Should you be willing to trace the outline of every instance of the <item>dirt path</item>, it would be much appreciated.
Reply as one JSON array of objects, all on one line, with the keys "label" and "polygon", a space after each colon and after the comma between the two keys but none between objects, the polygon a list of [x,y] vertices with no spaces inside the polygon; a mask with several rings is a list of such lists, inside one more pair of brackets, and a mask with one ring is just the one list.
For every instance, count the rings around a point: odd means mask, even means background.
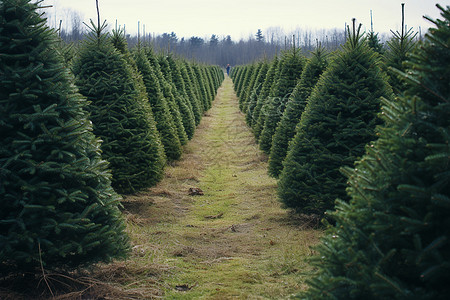
[{"label": "dirt path", "polygon": [[[230,78],[226,78],[210,110],[204,117],[193,138],[186,147],[184,157],[166,170],[167,176],[158,186],[138,195],[125,198],[124,204],[127,211],[128,227],[133,243],[133,257],[124,264],[124,274],[128,274],[130,287],[148,285],[152,277],[152,289],[167,299],[277,299],[291,294],[303,288],[304,273],[308,268],[304,260],[310,253],[309,246],[317,242],[318,231],[310,229],[304,221],[282,209],[276,198],[276,182],[267,176],[267,158],[259,151],[239,109]],[[205,195],[189,196],[188,192],[189,188],[200,188]]]}]

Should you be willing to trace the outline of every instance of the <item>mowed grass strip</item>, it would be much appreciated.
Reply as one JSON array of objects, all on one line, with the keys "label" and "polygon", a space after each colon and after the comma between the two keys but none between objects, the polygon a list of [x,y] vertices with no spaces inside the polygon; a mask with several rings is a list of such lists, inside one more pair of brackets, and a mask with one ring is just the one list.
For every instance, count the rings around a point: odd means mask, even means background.
[{"label": "mowed grass strip", "polygon": [[[308,220],[281,208],[276,196],[276,181],[267,175],[267,157],[260,152],[238,108],[238,102],[234,93],[231,80],[227,78],[220,89],[211,109],[203,118],[193,138],[186,147],[183,158],[166,169],[166,178],[155,187],[139,194],[127,197],[124,201],[128,223],[128,232],[132,238],[133,254],[129,261],[117,263],[128,278],[120,283],[132,289],[142,290],[143,298],[162,297],[167,299],[277,299],[288,296],[304,288],[304,281],[310,269],[305,258],[311,255],[310,246],[316,244],[321,233]],[[188,188],[200,188],[205,195],[189,195]]]}]

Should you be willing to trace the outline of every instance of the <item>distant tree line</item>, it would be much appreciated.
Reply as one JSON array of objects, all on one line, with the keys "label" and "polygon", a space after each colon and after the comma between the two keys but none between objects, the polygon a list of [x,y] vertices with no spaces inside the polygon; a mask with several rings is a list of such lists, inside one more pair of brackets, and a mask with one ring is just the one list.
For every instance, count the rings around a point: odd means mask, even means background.
[{"label": "distant tree line", "polygon": [[[234,39],[229,35],[221,36],[213,33],[210,37],[194,35],[190,37],[178,37],[174,31],[158,34],[145,32],[145,26],[140,35],[127,33],[126,27],[123,26],[128,44],[131,48],[137,45],[139,40],[145,45],[151,46],[157,52],[172,52],[188,59],[210,64],[214,64],[224,67],[228,64],[232,66],[247,64],[264,58],[271,59],[282,51],[290,49],[295,46],[301,49],[301,53],[309,57],[319,43],[330,53],[338,49],[346,42],[346,33],[345,28],[321,29],[311,29],[297,28],[291,31],[287,32],[278,26],[268,28],[264,30],[258,29],[246,39],[242,38],[238,40]],[[58,29],[61,38],[66,42],[77,43],[86,36],[87,27],[82,24],[82,16],[76,11],[67,9],[62,12],[64,21],[55,15],[47,14],[47,22],[50,26]],[[386,42],[390,40],[391,33],[373,33],[373,26],[370,31],[379,42],[382,48],[387,48]],[[419,29],[417,39],[421,39],[422,35]]]}]

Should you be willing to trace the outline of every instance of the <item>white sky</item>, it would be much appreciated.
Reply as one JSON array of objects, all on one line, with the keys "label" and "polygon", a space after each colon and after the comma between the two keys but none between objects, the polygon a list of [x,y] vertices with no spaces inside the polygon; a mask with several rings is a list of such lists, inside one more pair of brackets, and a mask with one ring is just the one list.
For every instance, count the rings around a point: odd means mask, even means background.
[{"label": "white sky", "polygon": [[[345,23],[349,24],[354,16],[366,31],[370,31],[370,9],[373,13],[374,31],[382,33],[391,30],[401,30],[401,2],[405,3],[405,24],[417,31],[420,25],[423,33],[433,24],[422,18],[424,14],[434,19],[441,16],[434,4],[438,3],[445,7],[450,4],[450,0],[315,0],[170,0],[99,0],[101,20],[106,19],[109,25],[113,26],[117,20],[119,25],[125,24],[127,33],[136,34],[139,20],[141,25],[145,23],[146,33],[160,34],[166,32],[175,32],[178,37],[187,37],[196,36],[209,38],[213,34],[220,36],[231,35],[232,39],[236,40],[254,35],[258,28],[265,29],[271,27],[280,27],[288,32],[298,27],[310,30],[318,29],[343,28]],[[51,16],[51,25],[58,24],[60,19],[66,22],[69,9],[80,13],[86,24],[90,19],[97,20],[95,0],[44,0],[42,5],[54,5],[46,9]]]}]

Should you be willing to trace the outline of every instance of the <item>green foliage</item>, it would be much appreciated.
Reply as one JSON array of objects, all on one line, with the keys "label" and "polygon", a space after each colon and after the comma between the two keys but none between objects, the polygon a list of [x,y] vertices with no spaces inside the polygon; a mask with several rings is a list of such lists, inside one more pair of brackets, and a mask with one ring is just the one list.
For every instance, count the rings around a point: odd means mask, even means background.
[{"label": "green foliage", "polygon": [[265,39],[262,33],[262,30],[260,29],[258,29],[256,35],[255,35],[257,43],[258,42],[264,42],[264,38]]},{"label": "green foliage", "polygon": [[291,95],[287,103],[286,108],[275,132],[269,158],[268,171],[269,174],[274,177],[278,177],[283,168],[282,164],[285,158],[290,140],[295,136],[295,129],[300,120],[301,115],[303,112],[307,102],[307,99],[310,95],[313,88],[316,84],[320,76],[328,65],[328,55],[323,47],[319,46],[313,53],[303,70],[299,81]]},{"label": "green foliage", "polygon": [[[391,30],[393,36],[387,43],[388,48],[384,55],[385,64],[388,68],[389,81],[395,93],[398,94],[402,93],[405,88],[404,82],[400,76],[396,72],[396,70],[404,71],[405,69],[402,63],[407,60],[407,55],[413,51],[417,44],[415,38],[417,33],[416,33],[411,29],[406,30],[402,21],[402,27],[401,32],[397,31],[395,32]],[[404,13],[404,4],[402,4],[402,16]]]},{"label": "green foliage", "polygon": [[369,47],[379,54],[383,54],[384,52],[383,44],[381,43],[377,32],[376,34],[372,31],[370,31],[367,37],[367,40]]},{"label": "green foliage", "polygon": [[159,55],[158,60],[160,66],[161,71],[167,83],[170,88],[171,93],[173,97],[173,100],[176,105],[181,117],[182,122],[188,139],[192,139],[195,129],[195,119],[192,111],[189,107],[187,100],[183,95],[183,90],[184,84],[182,81],[181,74],[172,69],[169,62],[168,56]]},{"label": "green foliage", "polygon": [[154,71],[158,81],[160,83],[161,89],[163,96],[166,101],[173,119],[177,132],[178,137],[181,145],[185,145],[188,140],[179,109],[175,101],[175,96],[173,95],[172,88],[173,88],[167,81],[162,73],[160,65],[156,56],[151,48],[146,48],[145,51],[147,57]]},{"label": "green foliage", "polygon": [[280,176],[278,192],[280,198],[284,205],[306,213],[322,214],[333,206],[336,197],[345,198],[345,180],[338,170],[342,166],[352,166],[354,161],[363,154],[365,145],[375,137],[375,126],[381,122],[377,117],[380,107],[380,97],[390,98],[392,93],[379,66],[379,56],[368,47],[358,30],[354,29],[340,53],[336,55],[312,92],[302,116],[295,136],[289,145],[289,149],[283,164],[284,168]]},{"label": "green foliage", "polygon": [[250,82],[251,79],[255,70],[256,66],[255,64],[251,64],[246,66],[240,86],[237,94],[239,101],[239,108],[242,112],[243,111],[243,107],[245,100],[246,96],[246,92],[249,86]]},{"label": "green foliage", "polygon": [[206,101],[207,106],[207,110],[209,110],[211,108],[212,104],[212,102],[215,96],[214,89],[211,85],[211,80],[210,75],[208,71],[205,67],[202,66],[201,68],[201,72],[203,77],[203,84],[204,84],[207,96]]},{"label": "green foliage", "polygon": [[423,43],[408,59],[403,77],[408,87],[407,91],[396,100],[383,99],[383,115],[386,125],[379,129],[379,139],[366,147],[366,153],[356,164],[355,168],[344,168],[349,180],[348,194],[351,198],[350,204],[340,201],[332,215],[336,222],[336,227],[330,227],[321,244],[317,249],[318,253],[313,261],[319,272],[310,282],[310,289],[299,297],[305,299],[450,299],[450,289],[448,283],[450,279],[450,195],[449,182],[450,150],[448,142],[450,137],[450,51],[450,6],[445,9],[441,7],[443,19],[435,21],[437,28],[430,29]]},{"label": "green foliage", "polygon": [[104,141],[101,147],[105,158],[110,162],[113,175],[112,181],[114,189],[121,193],[131,193],[143,188],[153,185],[162,178],[165,161],[165,155],[158,131],[157,131],[150,106],[146,97],[145,88],[142,83],[142,79],[132,65],[128,63],[123,54],[116,50],[110,40],[108,35],[102,33],[106,25],[99,28],[92,24],[92,30],[88,38],[82,46],[74,66],[74,71],[80,91],[91,103],[88,108],[93,125],[94,133]]},{"label": "green foliage", "polygon": [[206,79],[203,72],[202,73],[202,68],[197,64],[193,64],[192,66],[195,76],[194,76],[198,82],[198,84],[200,91],[200,97],[203,109],[204,112],[208,110],[210,108],[209,99],[211,98],[208,93],[208,90],[206,86]]},{"label": "green foliage", "polygon": [[159,82],[154,71],[149,62],[145,53],[145,49],[139,49],[134,52],[134,57],[138,69],[142,75],[149,101],[152,109],[158,132],[159,132],[166,156],[170,160],[176,160],[181,157],[182,151],[180,140],[179,140],[175,124],[168,105],[163,96]]},{"label": "green foliage", "polygon": [[272,139],[279,121],[280,121],[285,109],[286,104],[302,73],[305,59],[300,53],[300,49],[294,48],[285,52],[282,57],[280,63],[280,67],[275,77],[278,78],[271,90],[270,96],[267,105],[265,117],[264,126],[259,139],[260,149],[269,155],[272,144]]},{"label": "green foliage", "polygon": [[242,66],[238,66],[234,68],[230,76],[233,80],[234,84],[234,89],[237,95],[239,88],[239,87],[242,83],[243,73],[244,73],[246,69],[246,65]]},{"label": "green foliage", "polygon": [[245,87],[242,96],[242,100],[240,97],[239,102],[241,111],[245,114],[247,113],[249,99],[253,90],[255,83],[257,77],[260,69],[264,63],[265,62],[261,61],[256,64],[254,64],[253,71],[247,85]]},{"label": "green foliage", "polygon": [[251,90],[249,90],[249,97],[246,103],[247,108],[246,117],[246,121],[249,126],[253,126],[253,114],[257,105],[258,97],[265,79],[265,77],[269,68],[269,63],[266,61],[264,61],[258,71],[258,73],[254,82],[253,86]]},{"label": "green foliage", "polygon": [[189,62],[185,61],[184,64],[189,77],[191,83],[190,86],[191,87],[197,102],[198,102],[198,107],[200,115],[200,119],[201,118],[204,112],[203,95],[202,90],[201,81],[199,77],[197,77],[194,67]]},{"label": "green foliage", "polygon": [[252,119],[253,119],[252,124],[252,128],[256,139],[258,140],[261,132],[264,126],[265,117],[266,115],[266,111],[265,107],[270,91],[271,87],[275,81],[274,79],[278,68],[280,64],[277,55],[272,62],[268,70],[259,94],[253,114]]},{"label": "green foliage", "polygon": [[100,140],[94,136],[86,110],[87,102],[77,91],[73,83],[74,79],[57,51],[59,42],[55,33],[46,27],[45,22],[37,11],[38,5],[26,0],[5,0],[0,2],[0,178],[0,272],[4,275],[8,272],[22,273],[37,270],[41,263],[47,269],[57,269],[74,268],[125,256],[129,247],[124,224],[118,208],[120,197],[112,188],[107,162],[101,158]]},{"label": "green foliage", "polygon": [[119,28],[119,29],[112,30],[111,41],[111,42],[118,51],[123,54],[126,55],[126,59],[129,60],[130,58],[130,54],[128,48],[128,44],[125,36],[125,32],[124,29]]},{"label": "green foliage", "polygon": [[200,123],[202,116],[202,112],[201,105],[198,98],[197,94],[195,92],[196,85],[192,78],[192,70],[188,70],[188,66],[184,62],[180,60],[177,64],[179,70],[183,80],[185,84],[185,96],[188,100],[191,105],[195,121],[195,125],[198,125]]}]

